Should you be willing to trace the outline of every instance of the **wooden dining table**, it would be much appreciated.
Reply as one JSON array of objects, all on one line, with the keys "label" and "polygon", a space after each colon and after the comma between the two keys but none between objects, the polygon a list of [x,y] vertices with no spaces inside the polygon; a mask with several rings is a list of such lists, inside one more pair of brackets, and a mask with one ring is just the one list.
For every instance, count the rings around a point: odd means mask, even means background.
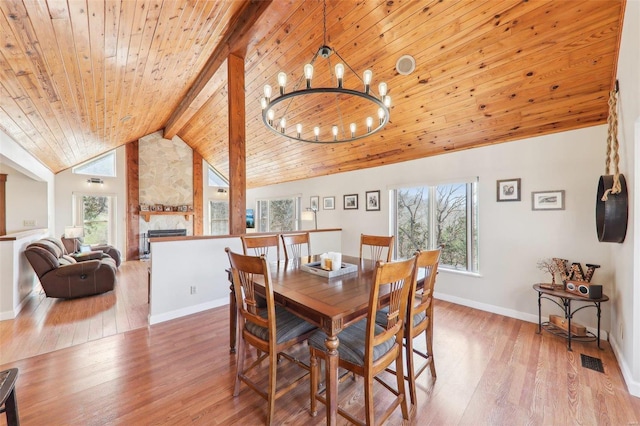
[{"label": "wooden dining table", "polygon": [[[298,316],[319,327],[326,333],[325,345],[327,350],[326,363],[326,407],[327,425],[335,425],[337,420],[338,400],[338,352],[339,344],[338,333],[350,325],[366,317],[367,313],[375,263],[370,260],[347,256],[342,256],[342,263],[357,265],[357,271],[340,276],[328,278],[303,270],[300,265],[320,260],[315,256],[287,261],[269,263],[275,302]],[[236,308],[234,302],[231,307],[231,351],[235,352],[236,326]],[[264,282],[256,280],[256,293],[264,293]]]}]

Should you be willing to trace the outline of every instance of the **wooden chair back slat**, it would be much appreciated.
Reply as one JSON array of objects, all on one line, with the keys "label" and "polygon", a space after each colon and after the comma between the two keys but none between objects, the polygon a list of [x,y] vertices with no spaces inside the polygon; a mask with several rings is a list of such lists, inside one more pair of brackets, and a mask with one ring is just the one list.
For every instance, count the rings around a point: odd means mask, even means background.
[{"label": "wooden chair back slat", "polygon": [[[406,260],[391,262],[378,261],[374,274],[374,283],[371,291],[369,304],[370,308],[368,315],[368,328],[365,360],[367,356],[373,357],[373,347],[387,340],[395,335],[398,348],[402,346],[403,330],[403,325],[406,321],[408,296],[415,282],[415,257]],[[389,299],[387,319],[387,326],[384,332],[374,335],[376,315],[383,296]]]},{"label": "wooden chair back slat", "polygon": [[280,247],[278,235],[274,234],[275,235],[257,236],[241,236],[242,243],[243,247],[244,255],[252,255],[257,256],[264,255],[268,260],[269,256],[269,252],[271,248],[275,248],[276,254],[276,261],[280,261]]},{"label": "wooden chair back slat", "polygon": [[[363,250],[366,245],[370,248],[370,257],[373,261],[386,260],[388,262],[392,261],[393,252],[394,236],[378,236],[361,234],[360,249],[360,259],[363,259]],[[387,255],[385,260],[384,257],[385,250]]]},{"label": "wooden chair back slat", "polygon": [[306,246],[306,255],[309,256],[311,255],[310,243],[310,236],[308,232],[304,233],[298,234],[281,234],[281,237],[285,255],[285,262],[294,259],[301,258],[303,254],[304,247]]}]

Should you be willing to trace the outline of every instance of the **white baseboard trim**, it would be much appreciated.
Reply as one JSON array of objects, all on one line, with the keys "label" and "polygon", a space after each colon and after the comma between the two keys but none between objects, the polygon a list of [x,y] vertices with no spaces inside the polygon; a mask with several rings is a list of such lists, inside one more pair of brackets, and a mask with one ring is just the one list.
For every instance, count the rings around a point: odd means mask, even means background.
[{"label": "white baseboard trim", "polygon": [[149,325],[152,325],[182,317],[229,304],[229,297],[218,299],[197,305],[187,307],[158,315],[149,315]]},{"label": "white baseboard trim", "polygon": [[9,320],[14,319],[16,315],[13,311],[2,311],[4,312],[0,312],[0,321]]},{"label": "white baseboard trim", "polygon": [[0,321],[7,320],[15,319],[24,307],[27,302],[29,296],[35,289],[28,294],[28,295],[24,297],[18,305],[11,311],[12,310],[0,312]]},{"label": "white baseboard trim", "polygon": [[[521,312],[493,305],[483,303],[472,300],[437,292],[434,292],[434,298],[472,308],[517,319],[537,324],[538,322],[538,316],[535,314]],[[608,340],[609,336],[607,331],[601,329],[601,340]],[[595,335],[597,335],[597,329],[591,327],[587,327],[588,330]]]},{"label": "white baseboard trim", "polygon": [[617,360],[618,364],[623,376],[626,385],[630,394],[636,397],[640,397],[640,382],[634,380],[630,369],[624,357],[623,356],[618,343],[614,336],[609,342],[612,348]]}]

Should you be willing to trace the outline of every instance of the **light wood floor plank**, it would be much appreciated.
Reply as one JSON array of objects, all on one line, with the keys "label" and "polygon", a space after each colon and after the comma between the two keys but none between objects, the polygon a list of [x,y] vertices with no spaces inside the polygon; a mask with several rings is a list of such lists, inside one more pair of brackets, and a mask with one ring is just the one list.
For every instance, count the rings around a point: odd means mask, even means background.
[{"label": "light wood floor plank", "polygon": [[[0,322],[0,370],[12,367],[21,369],[16,389],[22,425],[63,424],[74,425],[191,424],[202,425],[261,424],[266,417],[264,400],[244,386],[238,398],[232,396],[236,357],[228,352],[228,307],[222,307],[152,326],[147,325],[147,263],[126,261],[120,268],[115,292],[89,298],[65,301],[33,294],[17,319]],[[548,334],[536,334],[537,325],[437,300],[435,304],[435,355],[438,378],[434,381],[427,370],[417,380],[418,406],[412,425],[493,425],[640,424],[640,400],[628,394],[610,346],[604,341],[600,350],[592,343],[574,343],[574,352],[567,352],[565,341]],[[308,415],[308,381],[276,402],[275,424],[320,425],[326,423],[322,410],[315,419]],[[362,380],[348,380],[341,385],[340,404],[358,415],[364,414]],[[580,353],[600,358],[605,368],[605,374],[582,368]],[[283,361],[278,368],[279,380],[287,380],[298,374],[298,367]],[[294,349],[300,359],[308,359],[308,348],[303,343]],[[376,387],[375,398],[383,407],[386,396],[382,387]],[[388,421],[389,426],[403,423],[398,409]],[[424,349],[424,339],[416,339],[416,345]]]}]

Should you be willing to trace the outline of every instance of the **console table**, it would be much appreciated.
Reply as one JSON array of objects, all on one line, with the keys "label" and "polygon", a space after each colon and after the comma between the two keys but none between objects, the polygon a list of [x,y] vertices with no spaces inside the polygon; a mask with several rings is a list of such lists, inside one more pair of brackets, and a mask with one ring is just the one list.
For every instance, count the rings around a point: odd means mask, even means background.
[{"label": "console table", "polygon": [[[540,334],[543,329],[555,335],[563,337],[567,340],[567,350],[572,351],[571,344],[572,340],[581,341],[597,341],[598,348],[600,348],[600,342],[601,303],[609,300],[609,297],[603,294],[601,298],[595,299],[580,296],[560,289],[556,290],[547,289],[540,286],[540,284],[534,284],[533,289],[538,292],[538,312],[539,320],[537,333]],[[572,335],[571,331],[571,319],[576,312],[589,307],[595,307],[597,314],[597,336],[587,330],[586,336],[580,336]],[[542,323],[541,308],[542,299],[546,299],[554,303],[562,309],[564,313],[564,317],[567,321],[567,330],[555,326],[547,321]],[[587,303],[575,309],[572,309],[572,301]]]}]

